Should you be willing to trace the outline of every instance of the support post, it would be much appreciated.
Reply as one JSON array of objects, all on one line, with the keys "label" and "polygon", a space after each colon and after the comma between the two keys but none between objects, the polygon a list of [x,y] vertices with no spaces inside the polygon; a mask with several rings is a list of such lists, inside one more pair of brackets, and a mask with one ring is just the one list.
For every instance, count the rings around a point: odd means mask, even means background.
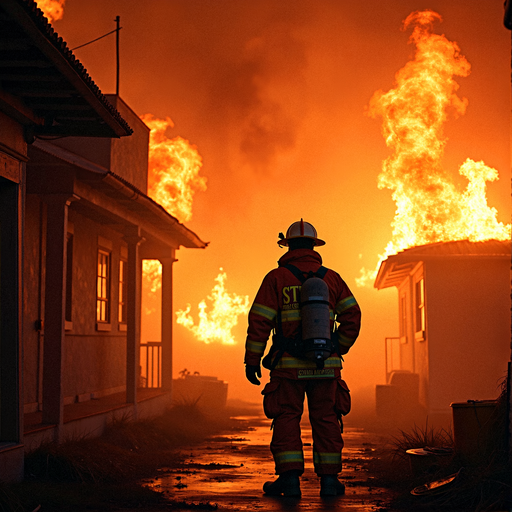
[{"label": "support post", "polygon": [[127,335],[126,358],[126,402],[134,404],[134,415],[136,418],[137,390],[139,385],[140,369],[140,324],[141,302],[141,287],[142,261],[139,254],[139,245],[145,240],[141,235],[140,227],[134,226],[126,229],[124,239],[128,245],[127,286]]},{"label": "support post", "polygon": [[162,390],[171,391],[173,374],[172,369],[173,360],[172,356],[173,346],[173,317],[174,313],[173,308],[173,263],[176,261],[174,257],[175,253],[173,248],[171,257],[165,258],[159,258],[162,265],[162,281],[161,328],[162,358]]},{"label": "support post", "polygon": [[67,254],[67,233],[68,207],[72,201],[78,199],[76,195],[56,194],[43,197],[47,205],[46,242],[46,264],[44,338],[43,373],[43,423],[56,425],[56,441],[61,441],[63,421],[63,372],[65,333],[65,297]]}]

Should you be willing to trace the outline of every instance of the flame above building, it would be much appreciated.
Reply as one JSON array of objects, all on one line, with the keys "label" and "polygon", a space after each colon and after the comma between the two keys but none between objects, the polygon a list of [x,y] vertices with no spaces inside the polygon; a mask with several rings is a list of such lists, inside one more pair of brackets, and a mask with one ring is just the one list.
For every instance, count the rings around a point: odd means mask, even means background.
[{"label": "flame above building", "polygon": [[43,12],[48,19],[50,23],[56,20],[62,19],[64,12],[64,5],[66,0],[38,0],[37,5]]},{"label": "flame above building", "polygon": [[211,312],[207,312],[207,306],[204,300],[198,305],[199,311],[199,321],[197,325],[194,324],[194,320],[190,314],[191,308],[190,304],[187,304],[186,310],[180,310],[176,312],[178,323],[184,326],[192,332],[198,339],[207,343],[215,341],[219,341],[224,344],[232,345],[236,343],[231,330],[238,324],[238,315],[246,315],[249,310],[249,296],[242,297],[234,293],[230,294],[226,291],[225,284],[227,276],[221,267],[219,275],[214,280],[218,283],[213,287],[211,295],[207,297],[212,304]]},{"label": "flame above building", "polygon": [[195,191],[206,191],[206,178],[199,175],[202,164],[202,159],[195,146],[188,141],[178,136],[170,139],[166,135],[166,130],[175,126],[169,116],[165,119],[158,119],[150,113],[140,117],[150,129],[148,191],[148,195],[163,206],[168,212],[182,222],[190,220],[192,216],[192,204]]},{"label": "flame above building", "polygon": [[[492,239],[505,240],[510,238],[510,225],[497,221],[497,209],[487,206],[486,183],[498,180],[498,171],[489,167],[482,161],[477,162],[469,158],[460,166],[459,173],[469,181],[465,190],[460,190],[441,164],[447,140],[443,133],[443,128],[450,114],[457,116],[464,114],[469,101],[456,95],[459,86],[454,77],[467,77],[470,72],[470,64],[461,53],[457,43],[449,41],[445,36],[433,33],[434,22],[443,20],[440,15],[430,10],[413,12],[403,22],[403,29],[414,28],[409,42],[416,45],[415,56],[396,75],[396,87],[387,92],[377,91],[369,102],[368,115],[382,118],[382,132],[387,145],[394,153],[384,161],[377,187],[390,189],[396,205],[392,238],[380,259],[410,247],[431,243],[461,240],[480,241]],[[363,277],[358,280],[359,286],[364,284],[376,274],[363,270]]]}]

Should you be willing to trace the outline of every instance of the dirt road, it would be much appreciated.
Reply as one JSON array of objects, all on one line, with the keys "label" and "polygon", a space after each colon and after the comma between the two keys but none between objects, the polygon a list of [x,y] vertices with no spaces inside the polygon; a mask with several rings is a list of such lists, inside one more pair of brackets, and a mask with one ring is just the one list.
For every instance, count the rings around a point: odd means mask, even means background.
[{"label": "dirt road", "polygon": [[162,468],[160,477],[147,482],[148,486],[156,488],[165,494],[172,504],[171,510],[229,510],[244,511],[248,510],[275,511],[289,510],[304,511],[337,510],[373,512],[384,509],[389,497],[386,490],[372,485],[372,478],[365,469],[365,464],[379,446],[379,437],[357,428],[346,427],[344,435],[345,445],[343,453],[344,468],[340,479],[346,484],[346,496],[334,498],[319,498],[319,478],[313,473],[311,427],[305,419],[302,424],[306,469],[301,479],[302,499],[263,496],[262,487],[265,481],[275,479],[273,462],[269,449],[270,433],[270,421],[263,417],[245,417],[248,429],[235,434],[214,438],[201,445],[183,451],[184,462],[180,467],[171,469]]}]

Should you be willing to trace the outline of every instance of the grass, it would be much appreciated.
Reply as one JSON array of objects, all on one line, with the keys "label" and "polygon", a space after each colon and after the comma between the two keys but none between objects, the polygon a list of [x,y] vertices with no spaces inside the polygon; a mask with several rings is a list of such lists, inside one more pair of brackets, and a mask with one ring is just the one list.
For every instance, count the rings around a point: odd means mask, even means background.
[{"label": "grass", "polygon": [[41,505],[41,512],[61,512],[82,510],[95,511],[107,511],[122,508],[157,507],[165,504],[168,511],[170,505],[159,493],[140,484],[141,479],[154,476],[160,467],[172,467],[180,463],[178,449],[198,443],[211,436],[226,430],[234,430],[238,424],[227,416],[207,417],[192,403],[177,404],[160,417],[149,420],[131,422],[128,417],[114,420],[101,437],[72,439],[62,444],[47,443],[25,457],[25,481],[20,484],[0,487],[0,512],[33,512]]},{"label": "grass", "polygon": [[[415,427],[410,431],[402,431],[391,440],[389,449],[381,453],[370,469],[377,477],[378,483],[394,492],[395,498],[389,506],[394,510],[412,510],[422,512],[477,512],[510,510],[512,505],[512,470],[508,458],[507,426],[508,422],[507,396],[504,389],[498,398],[496,408],[487,426],[489,433],[480,444],[480,449],[474,459],[465,462],[455,449],[451,433],[443,429],[435,429],[427,425],[423,428]],[[436,464],[426,465],[413,473],[407,450],[414,448],[428,447],[453,447],[453,456],[437,457]],[[411,489],[454,475],[460,471],[457,478],[439,494],[427,493],[422,496],[412,496]]]}]

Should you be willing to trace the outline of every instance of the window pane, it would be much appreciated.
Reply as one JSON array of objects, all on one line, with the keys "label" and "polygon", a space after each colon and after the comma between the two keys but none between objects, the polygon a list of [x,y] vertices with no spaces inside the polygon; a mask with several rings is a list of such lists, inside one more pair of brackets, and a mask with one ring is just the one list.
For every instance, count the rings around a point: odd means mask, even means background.
[{"label": "window pane", "polygon": [[99,249],[98,254],[97,283],[97,321],[105,322],[109,322],[110,318],[109,319],[110,270],[110,254]]}]

